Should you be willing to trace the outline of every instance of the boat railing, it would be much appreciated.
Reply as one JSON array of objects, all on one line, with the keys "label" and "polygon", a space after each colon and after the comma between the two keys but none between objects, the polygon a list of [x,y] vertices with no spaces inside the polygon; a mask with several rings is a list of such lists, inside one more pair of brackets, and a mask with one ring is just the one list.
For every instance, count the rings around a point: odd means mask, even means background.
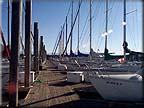
[{"label": "boat railing", "polygon": [[89,66],[86,64],[85,64],[87,71],[88,69],[87,74],[90,75],[100,75],[101,71],[98,67],[97,71],[93,71],[90,67],[91,66]]}]

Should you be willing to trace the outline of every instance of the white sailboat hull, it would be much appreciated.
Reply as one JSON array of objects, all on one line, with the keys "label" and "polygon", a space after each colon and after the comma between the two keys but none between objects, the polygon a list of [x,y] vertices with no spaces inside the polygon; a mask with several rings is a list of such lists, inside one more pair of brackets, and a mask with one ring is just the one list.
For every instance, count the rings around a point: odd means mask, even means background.
[{"label": "white sailboat hull", "polygon": [[[108,74],[106,78],[106,75],[98,76],[89,76],[89,78],[91,82],[95,88],[104,99],[107,100],[124,101],[142,101],[142,81],[137,77],[133,76],[135,74],[131,75],[114,75],[108,76]],[[135,78],[138,78],[136,81]],[[123,79],[120,78],[124,77],[123,78]],[[131,79],[129,80],[126,79]]]}]

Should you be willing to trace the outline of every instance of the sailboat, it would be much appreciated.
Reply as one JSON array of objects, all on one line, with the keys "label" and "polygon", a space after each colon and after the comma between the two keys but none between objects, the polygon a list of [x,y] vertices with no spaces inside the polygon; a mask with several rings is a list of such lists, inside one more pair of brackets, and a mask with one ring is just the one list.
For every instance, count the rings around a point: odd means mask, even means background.
[{"label": "sailboat", "polygon": [[[107,100],[124,101],[143,101],[143,83],[142,78],[143,68],[138,69],[140,70],[134,71],[137,73],[133,73],[129,74],[130,73],[124,74],[120,74],[122,73],[116,74],[112,74],[100,75],[100,73],[98,72],[94,74],[89,74],[89,78],[92,84],[98,92],[103,98],[103,99]],[[126,7],[126,0],[124,0],[124,21],[126,21],[126,15],[125,17]],[[125,53],[124,51],[124,57],[125,55],[126,51]],[[125,26],[124,29],[127,27],[124,25]],[[125,40],[124,42],[126,42]]]},{"label": "sailboat", "polygon": [[[109,11],[108,6],[108,0],[106,0],[106,22],[105,29],[106,27],[105,34],[105,46],[104,55],[104,59],[101,64],[104,69],[101,70],[103,71],[107,71],[108,74],[108,71],[120,71],[118,72],[123,71],[121,72],[128,71],[134,72],[139,69],[140,69],[142,58],[144,55],[144,53],[140,52],[130,51],[132,50],[128,49],[128,44],[126,40],[126,25],[124,25],[124,38],[123,43],[124,55],[111,55],[111,53],[109,53],[107,46],[108,29],[108,9]],[[126,4],[125,2],[124,9],[124,17],[123,22],[127,23],[126,22]],[[96,65],[95,67],[97,68]]]},{"label": "sailboat", "polygon": [[138,73],[132,74],[126,74],[110,75],[89,75],[90,79],[91,82],[100,95],[104,98],[103,99],[107,100],[124,101],[144,101],[142,100],[143,98],[143,88],[142,84],[143,86],[142,79],[142,69],[137,72]]}]

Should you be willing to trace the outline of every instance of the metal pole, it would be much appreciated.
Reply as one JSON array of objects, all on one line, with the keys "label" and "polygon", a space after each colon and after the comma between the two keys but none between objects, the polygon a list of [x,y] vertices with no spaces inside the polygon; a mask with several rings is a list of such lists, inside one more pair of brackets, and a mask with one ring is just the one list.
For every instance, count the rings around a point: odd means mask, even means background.
[{"label": "metal pole", "polygon": [[10,108],[14,108],[18,107],[18,69],[19,53],[19,44],[20,28],[20,24],[21,20],[20,22],[21,18],[20,15],[22,11],[22,0],[12,0],[12,25],[11,29],[12,27],[11,36],[11,53],[10,68],[9,84],[9,106]]},{"label": "metal pole", "polygon": [[64,27],[62,31],[63,32],[62,41],[62,49],[61,56],[64,50],[64,34],[65,36],[64,31]]},{"label": "metal pole", "polygon": [[[67,15],[66,17],[66,42],[64,43],[67,43],[67,26],[68,28],[67,19]],[[66,50],[66,56],[67,54],[67,48]]]},{"label": "metal pole", "polygon": [[90,0],[90,57],[91,55],[92,44],[92,40],[91,42],[92,38],[91,40],[92,36],[92,0]]},{"label": "metal pole", "polygon": [[[80,18],[80,11],[79,9],[78,20],[78,41],[77,52],[79,51],[79,30],[80,26],[79,28]],[[80,0],[79,1],[79,6],[80,4]]]},{"label": "metal pole", "polygon": [[[72,0],[72,7],[71,20],[71,28],[72,30],[73,22],[73,2],[75,1]],[[72,51],[72,43],[73,31],[71,32],[71,36],[70,49],[70,55]]]},{"label": "metal pole", "polygon": [[[124,25],[123,23],[123,27],[124,33],[123,31],[124,35],[123,33],[123,40],[124,38],[123,43],[125,48],[126,42],[126,0],[124,0],[124,14],[123,18],[124,16],[123,21]],[[124,59],[126,59],[126,50],[124,49]]]},{"label": "metal pole", "polygon": [[27,0],[26,3],[26,7],[25,22],[25,57],[26,55],[25,60],[25,83],[24,81],[25,87],[29,87],[29,80],[31,79],[29,79],[31,67],[31,20],[32,6],[32,0]]},{"label": "metal pole", "polygon": [[39,70],[38,66],[39,68],[38,55],[38,23],[36,21],[34,24],[34,69],[36,73],[36,76],[38,74]]},{"label": "metal pole", "polygon": [[7,30],[8,34],[8,49],[10,49],[10,0],[8,0],[8,32]]},{"label": "metal pole", "polygon": [[106,0],[106,29],[105,42],[105,49],[107,49],[107,42],[108,30],[108,0]]}]

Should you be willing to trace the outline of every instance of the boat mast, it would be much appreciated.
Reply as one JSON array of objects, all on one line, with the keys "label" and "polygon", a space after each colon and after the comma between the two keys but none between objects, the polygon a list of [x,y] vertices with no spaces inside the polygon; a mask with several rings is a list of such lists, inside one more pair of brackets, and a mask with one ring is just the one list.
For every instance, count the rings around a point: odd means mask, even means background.
[{"label": "boat mast", "polygon": [[90,55],[91,57],[91,53],[92,45],[91,47],[92,43],[91,39],[92,37],[92,0],[90,0]]},{"label": "boat mast", "polygon": [[8,0],[8,47],[10,50],[10,0]]},{"label": "boat mast", "polygon": [[106,0],[106,26],[105,30],[106,28],[105,35],[105,51],[107,48],[107,42],[108,30],[108,0]]},{"label": "boat mast", "polygon": [[[67,42],[67,24],[68,26],[67,21],[67,15],[66,18],[66,44]],[[67,54],[67,48],[66,50],[66,56]]]},{"label": "boat mast", "polygon": [[127,47],[126,44],[127,46],[126,39],[126,0],[124,0],[124,10],[123,23],[123,30],[124,30],[123,34],[124,32],[123,37],[124,35],[123,39],[125,40],[123,40],[124,54],[124,59],[126,59],[126,52],[125,47]]},{"label": "boat mast", "polygon": [[64,34],[65,36],[64,31],[64,26],[63,24],[62,33],[62,49],[61,56],[64,50]]},{"label": "boat mast", "polygon": [[[72,0],[72,7],[71,20],[71,30],[73,26],[73,2],[75,1]],[[72,30],[71,36],[70,49],[70,55],[72,51],[72,42],[73,32]]]},{"label": "boat mast", "polygon": [[[79,51],[79,29],[80,17],[80,11],[79,9],[78,20],[78,42],[77,51]],[[79,1],[79,7],[80,5],[80,0]]]}]

